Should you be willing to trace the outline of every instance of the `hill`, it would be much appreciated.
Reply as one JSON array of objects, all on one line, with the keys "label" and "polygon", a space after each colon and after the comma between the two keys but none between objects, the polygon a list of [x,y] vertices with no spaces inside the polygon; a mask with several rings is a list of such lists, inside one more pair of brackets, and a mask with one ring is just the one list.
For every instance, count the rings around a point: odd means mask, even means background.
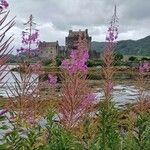
[{"label": "hill", "polygon": [[[131,55],[146,56],[150,56],[150,36],[147,36],[147,37],[137,40],[126,40],[118,41],[117,46],[115,51],[118,53],[120,53],[124,55]],[[104,48],[105,42],[99,42],[93,41],[91,47],[92,45],[92,50],[96,50],[98,52],[102,52],[102,51]]]}]

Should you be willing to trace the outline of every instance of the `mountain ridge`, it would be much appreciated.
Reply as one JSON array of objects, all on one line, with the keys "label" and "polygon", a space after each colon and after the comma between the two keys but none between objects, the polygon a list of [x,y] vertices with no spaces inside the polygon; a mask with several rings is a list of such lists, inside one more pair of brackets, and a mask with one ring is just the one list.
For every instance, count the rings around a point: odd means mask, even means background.
[{"label": "mountain ridge", "polygon": [[[130,40],[132,39],[126,40],[121,40],[117,42],[117,46],[116,47],[115,52],[120,53],[124,55],[137,55],[146,56],[150,56],[150,36],[146,36],[146,37],[136,40]],[[91,49],[94,50],[98,52],[102,52],[104,48],[106,42],[102,42],[92,41],[91,45]]]}]

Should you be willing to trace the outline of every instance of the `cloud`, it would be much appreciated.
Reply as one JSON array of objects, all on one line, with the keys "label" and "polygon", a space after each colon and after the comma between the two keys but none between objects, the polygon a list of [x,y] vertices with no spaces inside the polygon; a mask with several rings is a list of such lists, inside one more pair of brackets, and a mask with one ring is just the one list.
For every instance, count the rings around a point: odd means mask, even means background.
[{"label": "cloud", "polygon": [[[84,29],[88,28],[90,35],[94,41],[104,41],[107,28],[108,24],[113,13],[114,4],[114,0],[24,0],[26,1],[20,0],[9,0],[10,7],[11,13],[10,17],[17,16],[15,28],[11,31],[15,33],[15,44],[18,45],[21,36],[21,30],[24,28],[22,24],[27,20],[30,14],[33,14],[34,18],[37,23],[40,30],[40,35],[41,41],[54,41],[58,40],[60,44],[65,45],[65,38],[68,34],[68,29],[76,29],[74,30]],[[141,38],[150,34],[149,23],[150,25],[150,12],[149,14],[150,6],[150,1],[148,0],[116,0],[117,7],[117,11],[119,18],[119,30],[120,32],[119,39],[137,39]]]}]

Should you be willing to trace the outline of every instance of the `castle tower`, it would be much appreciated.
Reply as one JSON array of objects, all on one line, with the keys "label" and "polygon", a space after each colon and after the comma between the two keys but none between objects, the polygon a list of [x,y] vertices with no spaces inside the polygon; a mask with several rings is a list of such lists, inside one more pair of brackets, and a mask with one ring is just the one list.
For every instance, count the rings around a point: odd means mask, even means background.
[{"label": "castle tower", "polygon": [[76,31],[69,30],[69,34],[68,35],[65,39],[66,52],[68,53],[69,51],[74,49],[78,49],[79,44],[81,47],[82,48],[84,48],[88,50],[89,51],[91,51],[91,42],[92,38],[88,35],[88,29],[84,30],[86,31],[80,31],[82,30]]}]

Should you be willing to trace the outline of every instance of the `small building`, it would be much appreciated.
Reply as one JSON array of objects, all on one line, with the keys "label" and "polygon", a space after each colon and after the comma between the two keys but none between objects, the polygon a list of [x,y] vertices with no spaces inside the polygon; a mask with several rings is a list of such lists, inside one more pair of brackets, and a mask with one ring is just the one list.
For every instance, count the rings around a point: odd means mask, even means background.
[{"label": "small building", "polygon": [[83,47],[89,51],[91,51],[91,43],[92,37],[90,37],[88,33],[88,29],[84,30],[86,31],[80,31],[82,30],[76,31],[69,30],[69,34],[68,35],[65,39],[65,45],[67,54],[70,50],[75,49],[77,49],[77,44],[79,40],[80,37],[82,41],[83,39],[85,43],[84,44],[85,47]]},{"label": "small building", "polygon": [[49,60],[54,59],[58,56],[60,47],[59,48],[59,44],[58,41],[54,42],[47,42],[43,41],[45,42],[41,42],[39,43],[39,47],[40,55],[38,55],[42,58],[47,59]]}]

